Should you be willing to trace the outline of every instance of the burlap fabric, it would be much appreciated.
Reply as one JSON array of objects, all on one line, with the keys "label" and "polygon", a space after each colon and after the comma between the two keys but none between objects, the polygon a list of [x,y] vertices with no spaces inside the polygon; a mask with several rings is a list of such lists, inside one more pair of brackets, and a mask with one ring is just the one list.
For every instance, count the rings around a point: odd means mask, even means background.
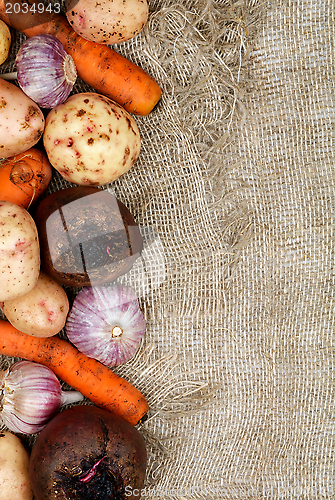
[{"label": "burlap fabric", "polygon": [[[145,239],[144,253],[131,272],[120,280],[136,287],[147,322],[146,339],[134,359],[116,371],[132,382],[146,395],[150,405],[149,419],[140,426],[148,445],[149,462],[146,488],[141,495],[156,500],[334,499],[334,478],[334,226],[334,25],[334,0],[295,0],[195,1],[152,0],[148,25],[136,39],[118,46],[118,50],[152,74],[162,86],[163,98],[149,117],[136,118],[144,141],[140,158],[131,171],[110,186],[136,217]],[[50,190],[66,186],[56,175]],[[77,92],[86,88],[78,82]]]}]

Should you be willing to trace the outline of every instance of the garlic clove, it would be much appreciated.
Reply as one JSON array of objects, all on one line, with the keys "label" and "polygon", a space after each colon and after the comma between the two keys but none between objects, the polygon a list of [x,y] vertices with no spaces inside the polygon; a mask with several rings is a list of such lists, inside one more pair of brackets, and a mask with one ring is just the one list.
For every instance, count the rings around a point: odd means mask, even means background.
[{"label": "garlic clove", "polygon": [[46,424],[60,409],[65,404],[78,402],[84,399],[83,395],[76,391],[62,391],[60,383],[58,379],[51,369],[43,365],[37,363],[26,361],[20,361],[13,364],[9,369],[2,373],[0,378],[2,395],[0,416],[3,422],[10,431],[26,434],[34,434],[40,431]]}]

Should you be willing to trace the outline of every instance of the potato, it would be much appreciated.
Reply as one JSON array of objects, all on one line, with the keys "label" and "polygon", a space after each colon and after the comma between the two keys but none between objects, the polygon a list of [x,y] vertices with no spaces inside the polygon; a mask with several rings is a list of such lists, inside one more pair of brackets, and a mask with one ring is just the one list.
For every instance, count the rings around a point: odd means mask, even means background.
[{"label": "potato", "polygon": [[13,433],[6,431],[2,431],[0,434],[0,500],[32,500],[33,494],[29,477],[29,456],[28,452],[19,438]]},{"label": "potato", "polygon": [[23,208],[7,201],[0,201],[0,301],[12,299],[23,295],[29,292],[36,284],[39,276],[40,266],[40,254],[38,234],[35,222],[29,213]]},{"label": "potato", "polygon": [[0,64],[2,64],[6,61],[8,57],[11,44],[11,34],[8,26],[1,20],[0,21]]},{"label": "potato", "polygon": [[41,110],[34,101],[33,101],[18,87],[0,78],[0,158],[6,158],[24,152],[36,144],[42,135],[44,130],[45,122],[44,116]]},{"label": "potato", "polygon": [[139,130],[133,117],[118,104],[106,97],[95,93],[79,93],[72,96],[63,103],[52,109],[47,116],[45,129],[43,137],[44,146],[51,164],[66,180],[78,185],[93,186],[103,185],[112,182],[126,172],[132,167],[139,155],[141,143]]},{"label": "potato", "polygon": [[8,320],[15,328],[29,335],[46,338],[55,335],[61,331],[65,324],[69,308],[69,302],[66,293],[62,287],[41,271],[37,283],[33,289],[23,296],[8,301],[4,301],[2,309]]},{"label": "potato", "polygon": [[66,0],[65,5],[67,18],[73,29],[85,39],[99,43],[106,44],[111,44],[123,42],[132,38],[138,34],[146,24],[148,17],[148,5],[147,0],[101,0],[99,3],[94,0]]}]

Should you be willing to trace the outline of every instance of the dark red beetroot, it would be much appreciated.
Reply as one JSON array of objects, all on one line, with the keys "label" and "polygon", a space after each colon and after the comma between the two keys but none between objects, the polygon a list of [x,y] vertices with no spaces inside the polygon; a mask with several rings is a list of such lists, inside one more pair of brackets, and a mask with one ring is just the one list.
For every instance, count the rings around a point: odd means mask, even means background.
[{"label": "dark red beetroot", "polygon": [[145,442],[139,431],[124,419],[111,413],[94,406],[86,405],[80,405],[65,410],[52,419],[40,433],[33,447],[30,459],[30,479],[32,488],[37,500],[107,500],[140,499],[139,492],[144,486],[147,458]]},{"label": "dark red beetroot", "polygon": [[141,254],[143,242],[139,228],[129,210],[109,191],[98,188],[83,186],[74,186],[51,193],[42,200],[36,212],[35,219],[39,234],[41,257],[41,265],[46,274],[63,285],[74,287],[94,286],[112,282],[130,270],[136,260]]}]

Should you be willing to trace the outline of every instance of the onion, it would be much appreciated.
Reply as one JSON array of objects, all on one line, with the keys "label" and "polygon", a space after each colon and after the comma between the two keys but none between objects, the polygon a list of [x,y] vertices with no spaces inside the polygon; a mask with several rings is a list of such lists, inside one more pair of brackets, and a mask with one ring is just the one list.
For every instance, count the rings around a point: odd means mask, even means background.
[{"label": "onion", "polygon": [[77,72],[75,64],[72,57],[66,53],[61,42],[53,35],[45,34],[36,35],[24,41],[19,50],[16,57],[17,81],[22,90],[35,102],[40,106],[46,108],[52,108],[64,102],[71,92],[77,77]]},{"label": "onion", "polygon": [[96,359],[108,367],[116,366],[127,362],[135,353],[145,332],[145,320],[135,293],[131,288],[119,284],[111,286],[84,287],[77,295],[67,319],[65,328],[68,338],[80,351],[88,356]]}]

